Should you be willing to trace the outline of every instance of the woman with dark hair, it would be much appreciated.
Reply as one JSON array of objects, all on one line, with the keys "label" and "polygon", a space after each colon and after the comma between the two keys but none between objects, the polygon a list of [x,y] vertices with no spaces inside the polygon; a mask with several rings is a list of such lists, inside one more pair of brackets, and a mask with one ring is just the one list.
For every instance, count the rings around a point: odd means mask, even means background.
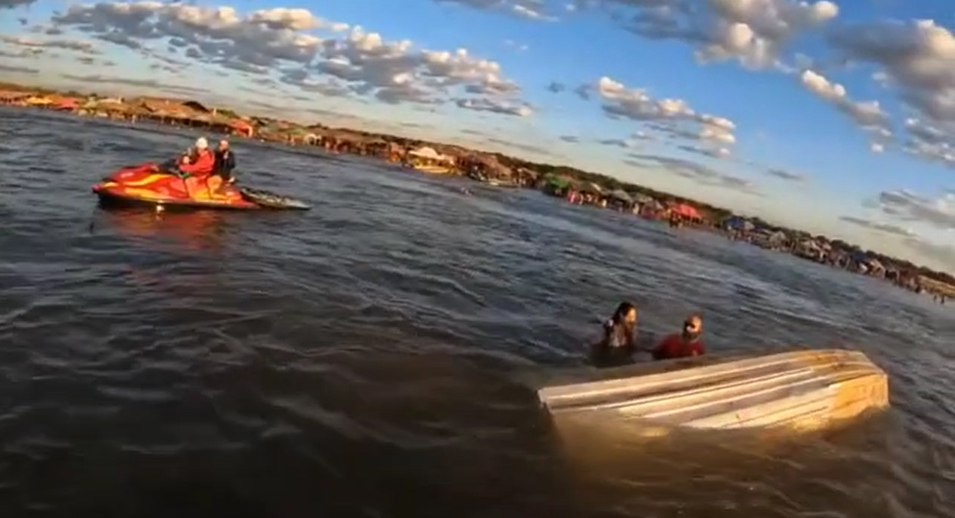
[{"label": "woman with dark hair", "polygon": [[604,336],[600,341],[592,345],[592,355],[596,361],[602,363],[628,360],[635,350],[638,312],[636,306],[630,302],[620,302],[612,317],[603,324]]}]

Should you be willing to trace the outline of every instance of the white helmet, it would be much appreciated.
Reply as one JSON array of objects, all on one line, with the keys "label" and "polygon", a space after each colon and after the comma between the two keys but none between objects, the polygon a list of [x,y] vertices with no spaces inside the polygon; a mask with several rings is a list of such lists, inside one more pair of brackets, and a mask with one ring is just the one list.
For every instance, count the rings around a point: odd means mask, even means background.
[{"label": "white helmet", "polygon": [[208,149],[208,143],[206,139],[207,138],[201,137],[196,140],[195,144],[195,148],[198,150],[203,150]]}]

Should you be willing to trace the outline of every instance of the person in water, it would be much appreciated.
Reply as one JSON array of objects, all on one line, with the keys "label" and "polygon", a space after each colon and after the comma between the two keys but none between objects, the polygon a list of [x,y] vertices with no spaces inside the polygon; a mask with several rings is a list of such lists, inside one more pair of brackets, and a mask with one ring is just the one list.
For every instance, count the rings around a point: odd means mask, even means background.
[{"label": "person in water", "polygon": [[651,352],[652,356],[654,360],[659,360],[690,357],[697,356],[705,354],[705,346],[702,340],[703,321],[700,315],[696,314],[690,316],[685,320],[682,332],[669,335],[658,345]]},{"label": "person in water", "polygon": [[592,355],[598,360],[622,360],[630,357],[635,350],[638,313],[636,306],[630,302],[620,302],[612,317],[603,324],[603,338],[598,342],[592,345]]},{"label": "person in water", "polygon": [[215,163],[215,158],[213,154],[209,149],[208,142],[203,136],[196,140],[194,148],[194,157],[180,161],[179,168],[184,177],[187,191],[190,196],[194,196],[198,191],[199,184],[205,183],[207,189],[211,192],[215,190],[208,182],[209,178],[214,171]]},{"label": "person in water", "polygon": [[235,156],[230,147],[229,141],[224,139],[219,142],[219,146],[215,153],[215,174],[221,178],[223,186],[234,183],[233,172],[236,166]]}]

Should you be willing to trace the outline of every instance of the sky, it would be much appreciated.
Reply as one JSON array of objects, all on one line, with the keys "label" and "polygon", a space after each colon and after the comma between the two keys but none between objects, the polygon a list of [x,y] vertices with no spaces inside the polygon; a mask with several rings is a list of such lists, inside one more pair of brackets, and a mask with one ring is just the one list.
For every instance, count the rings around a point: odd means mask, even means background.
[{"label": "sky", "polygon": [[59,0],[0,0],[0,77],[11,81],[124,94],[169,94],[307,122],[383,131],[506,153],[531,160],[570,165],[718,205],[795,228],[839,238],[951,273],[955,272],[955,42],[950,0],[870,0],[799,2],[784,0],[357,0],[292,4],[274,0],[173,3],[155,1],[82,3]]}]

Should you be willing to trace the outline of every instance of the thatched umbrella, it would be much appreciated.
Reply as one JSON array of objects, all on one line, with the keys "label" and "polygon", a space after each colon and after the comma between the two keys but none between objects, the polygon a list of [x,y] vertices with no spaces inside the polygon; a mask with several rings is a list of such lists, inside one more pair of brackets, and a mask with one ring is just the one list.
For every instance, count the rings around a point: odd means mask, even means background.
[{"label": "thatched umbrella", "polygon": [[484,169],[487,176],[497,178],[511,178],[514,173],[512,169],[502,164],[496,156],[476,153],[472,153],[462,157],[462,162],[476,165]]},{"label": "thatched umbrella", "polygon": [[128,117],[135,116],[145,116],[150,115],[151,112],[139,104],[134,104],[119,102],[101,102],[96,103],[95,110],[104,112],[116,115],[120,115]]},{"label": "thatched umbrella", "polygon": [[599,195],[603,194],[603,190],[600,186],[595,183],[591,182],[587,182],[580,186],[579,189],[582,192],[592,194]]},{"label": "thatched umbrella", "polygon": [[621,201],[627,203],[633,203],[633,198],[627,193],[621,189],[616,189],[610,193],[610,197],[616,200]]}]

